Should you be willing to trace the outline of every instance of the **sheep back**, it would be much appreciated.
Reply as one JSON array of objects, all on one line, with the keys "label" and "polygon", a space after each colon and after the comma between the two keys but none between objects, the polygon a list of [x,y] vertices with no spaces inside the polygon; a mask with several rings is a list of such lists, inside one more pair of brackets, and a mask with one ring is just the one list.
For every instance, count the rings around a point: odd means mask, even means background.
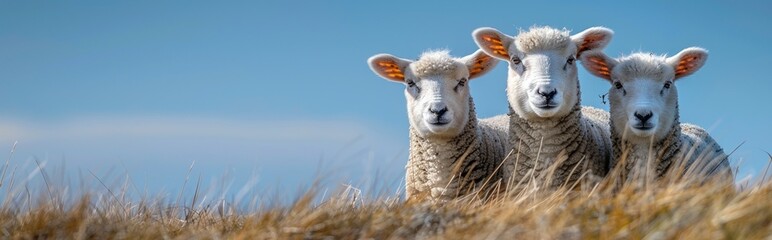
[{"label": "sheep back", "polygon": [[686,161],[686,168],[687,174],[695,174],[699,176],[711,177],[710,176],[731,174],[731,169],[728,161],[728,157],[724,152],[721,146],[711,137],[707,131],[700,127],[689,123],[680,123],[681,131],[682,151],[682,156]]}]

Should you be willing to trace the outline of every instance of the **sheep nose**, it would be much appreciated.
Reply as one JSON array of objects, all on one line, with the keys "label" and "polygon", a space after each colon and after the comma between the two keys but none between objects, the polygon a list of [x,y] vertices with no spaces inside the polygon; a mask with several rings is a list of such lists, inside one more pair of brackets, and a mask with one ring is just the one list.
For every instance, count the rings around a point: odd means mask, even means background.
[{"label": "sheep nose", "polygon": [[546,91],[548,90],[542,91],[541,89],[537,89],[537,94],[538,94],[542,96],[547,100],[545,101],[551,101],[557,93],[557,90],[555,89],[550,90],[552,91]]},{"label": "sheep nose", "polygon": [[640,122],[644,123],[648,121],[653,115],[654,114],[650,111],[646,111],[645,113],[641,114],[641,113],[636,111],[634,114],[634,115]]},{"label": "sheep nose", "polygon": [[438,117],[440,117],[448,111],[447,107],[443,104],[437,104],[431,106],[428,111],[431,113],[435,114]]}]

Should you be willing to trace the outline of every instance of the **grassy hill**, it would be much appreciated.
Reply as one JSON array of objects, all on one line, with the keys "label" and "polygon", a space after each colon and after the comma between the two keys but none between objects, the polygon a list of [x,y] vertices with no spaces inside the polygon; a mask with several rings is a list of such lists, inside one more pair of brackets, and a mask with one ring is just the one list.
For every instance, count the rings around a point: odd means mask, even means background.
[{"label": "grassy hill", "polygon": [[258,205],[245,210],[238,210],[235,203],[207,200],[197,192],[192,199],[169,201],[161,199],[127,200],[120,191],[108,190],[101,194],[89,193],[72,196],[61,189],[45,189],[36,194],[26,190],[6,195],[0,213],[0,237],[16,239],[49,239],[54,238],[95,239],[277,239],[409,239],[414,238],[447,239],[728,239],[770,239],[772,235],[772,182],[762,176],[757,182],[734,185],[710,183],[706,184],[656,183],[640,187],[615,189],[601,184],[592,188],[550,190],[532,186],[517,192],[483,201],[470,196],[441,204],[418,200],[403,201],[399,196],[384,196],[367,200],[353,186],[323,197],[313,188],[289,205]]}]

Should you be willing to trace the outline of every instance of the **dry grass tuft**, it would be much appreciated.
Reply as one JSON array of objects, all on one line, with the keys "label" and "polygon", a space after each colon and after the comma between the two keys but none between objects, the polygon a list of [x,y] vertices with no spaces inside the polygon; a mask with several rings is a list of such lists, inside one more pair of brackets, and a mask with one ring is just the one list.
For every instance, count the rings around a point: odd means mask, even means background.
[{"label": "dry grass tuft", "polygon": [[37,164],[45,185],[32,190],[26,183],[7,181],[0,188],[3,203],[0,207],[0,238],[21,239],[311,239],[409,239],[418,238],[441,239],[724,239],[772,239],[772,181],[763,176],[754,183],[728,184],[717,181],[683,181],[679,176],[641,183],[621,185],[609,177],[595,185],[566,186],[556,189],[536,184],[526,184],[503,190],[503,194],[491,197],[469,196],[437,204],[419,199],[401,200],[399,195],[368,198],[358,189],[348,186],[333,194],[319,193],[314,186],[289,204],[266,205],[255,198],[242,201],[209,200],[200,189],[200,180],[196,182],[192,198],[187,199],[181,194],[171,201],[162,197],[134,199],[128,196],[128,186],[115,191],[93,174],[102,189],[72,196],[68,186],[55,186],[41,166]]},{"label": "dry grass tuft", "polygon": [[119,238],[145,239],[176,238],[180,239],[199,238],[271,239],[278,238],[336,238],[349,239],[372,238],[378,239],[433,238],[494,239],[515,237],[525,239],[568,239],[585,238],[618,239],[664,238],[669,239],[767,239],[772,236],[772,182],[766,181],[747,186],[739,190],[732,185],[709,183],[698,185],[668,183],[646,189],[624,188],[618,190],[540,190],[531,194],[497,198],[484,202],[467,199],[461,199],[435,205],[424,201],[402,201],[397,198],[361,199],[356,190],[350,187],[321,202],[316,202],[319,195],[312,190],[287,206],[263,207],[247,211],[238,211],[224,207],[224,203],[201,204],[199,208],[184,204],[166,203],[161,200],[132,202],[107,195],[101,196],[86,194],[69,204],[54,193],[53,199],[43,191],[32,206],[22,207],[26,201],[7,201],[0,211],[0,237],[19,239],[58,238],[98,239]]}]

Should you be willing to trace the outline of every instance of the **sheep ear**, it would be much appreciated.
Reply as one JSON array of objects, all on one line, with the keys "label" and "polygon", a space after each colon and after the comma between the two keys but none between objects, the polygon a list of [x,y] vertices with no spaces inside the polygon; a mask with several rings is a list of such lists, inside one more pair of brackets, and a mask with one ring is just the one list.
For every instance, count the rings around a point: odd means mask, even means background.
[{"label": "sheep ear", "polygon": [[592,74],[601,78],[611,81],[611,72],[616,64],[616,60],[609,57],[600,51],[590,51],[586,52],[580,56],[580,60],[585,69]]},{"label": "sheep ear", "polygon": [[612,38],[613,34],[613,30],[603,27],[593,27],[585,30],[581,32],[571,36],[572,41],[576,44],[577,48],[577,57],[580,57],[582,53],[587,51],[594,50],[602,50],[608,45]]},{"label": "sheep ear", "polygon": [[690,75],[699,70],[703,66],[706,61],[708,57],[708,53],[705,49],[697,47],[691,47],[683,50],[674,56],[667,58],[666,62],[674,68],[675,72],[675,76],[674,80]]},{"label": "sheep ear", "polygon": [[461,61],[467,66],[469,73],[469,79],[473,79],[480,76],[484,75],[495,67],[498,61],[481,50],[477,50],[477,51],[469,55],[462,58]]},{"label": "sheep ear", "polygon": [[399,58],[392,55],[386,54],[379,54],[369,58],[368,63],[372,71],[381,77],[389,80],[397,82],[404,83],[405,70],[412,61],[404,59]]},{"label": "sheep ear", "polygon": [[514,40],[514,38],[502,33],[496,29],[487,27],[482,27],[484,28],[479,28],[473,31],[472,35],[475,42],[484,52],[493,57],[503,60],[509,60],[508,48]]}]

